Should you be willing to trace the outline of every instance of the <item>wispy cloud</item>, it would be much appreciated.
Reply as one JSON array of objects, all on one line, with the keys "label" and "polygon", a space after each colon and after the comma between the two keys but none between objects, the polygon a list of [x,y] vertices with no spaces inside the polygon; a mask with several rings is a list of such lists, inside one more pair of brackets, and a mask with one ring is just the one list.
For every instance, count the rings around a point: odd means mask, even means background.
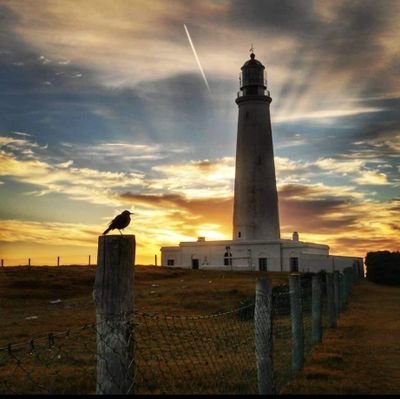
[{"label": "wispy cloud", "polygon": [[343,117],[358,115],[368,113],[373,113],[382,111],[383,109],[379,108],[369,107],[365,107],[363,108],[346,109],[342,109],[320,110],[311,112],[293,113],[285,112],[285,114],[278,114],[273,117],[273,121],[277,123],[284,122],[289,122],[309,119],[316,120],[330,120]]}]

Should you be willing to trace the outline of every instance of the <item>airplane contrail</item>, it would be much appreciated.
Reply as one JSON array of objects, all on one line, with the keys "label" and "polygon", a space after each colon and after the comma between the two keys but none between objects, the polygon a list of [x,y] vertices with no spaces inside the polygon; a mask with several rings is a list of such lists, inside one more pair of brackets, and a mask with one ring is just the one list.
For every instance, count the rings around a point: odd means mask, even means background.
[{"label": "airplane contrail", "polygon": [[204,81],[209,93],[211,94],[211,91],[207,80],[203,69],[202,67],[196,51],[192,41],[188,30],[185,24],[183,24],[185,30],[190,44],[194,55],[199,68],[204,80]]}]

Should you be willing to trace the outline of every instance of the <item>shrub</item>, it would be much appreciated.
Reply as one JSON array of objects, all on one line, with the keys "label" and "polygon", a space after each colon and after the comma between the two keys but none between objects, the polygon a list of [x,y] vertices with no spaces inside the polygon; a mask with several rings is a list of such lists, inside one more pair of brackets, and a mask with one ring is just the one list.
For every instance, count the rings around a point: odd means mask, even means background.
[{"label": "shrub", "polygon": [[381,284],[394,285],[400,285],[400,252],[380,251],[375,252],[368,252],[366,256],[365,262],[367,270],[367,279],[375,283]]}]

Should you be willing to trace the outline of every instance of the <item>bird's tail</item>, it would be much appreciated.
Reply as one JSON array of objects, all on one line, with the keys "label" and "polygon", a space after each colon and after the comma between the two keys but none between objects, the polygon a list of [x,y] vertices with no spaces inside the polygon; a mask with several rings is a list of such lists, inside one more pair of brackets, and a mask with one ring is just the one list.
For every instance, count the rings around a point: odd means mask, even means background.
[{"label": "bird's tail", "polygon": [[103,233],[103,235],[106,235],[111,229],[112,228],[107,228]]}]

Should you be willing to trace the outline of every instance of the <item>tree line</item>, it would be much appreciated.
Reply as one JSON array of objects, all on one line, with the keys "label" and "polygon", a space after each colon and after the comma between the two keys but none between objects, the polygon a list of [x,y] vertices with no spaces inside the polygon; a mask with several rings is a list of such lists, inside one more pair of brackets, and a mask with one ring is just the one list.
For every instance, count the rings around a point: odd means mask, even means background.
[{"label": "tree line", "polygon": [[400,285],[400,252],[391,252],[386,250],[384,251],[368,252],[365,259],[365,263],[367,268],[367,279],[375,283],[381,284],[394,285]]}]

